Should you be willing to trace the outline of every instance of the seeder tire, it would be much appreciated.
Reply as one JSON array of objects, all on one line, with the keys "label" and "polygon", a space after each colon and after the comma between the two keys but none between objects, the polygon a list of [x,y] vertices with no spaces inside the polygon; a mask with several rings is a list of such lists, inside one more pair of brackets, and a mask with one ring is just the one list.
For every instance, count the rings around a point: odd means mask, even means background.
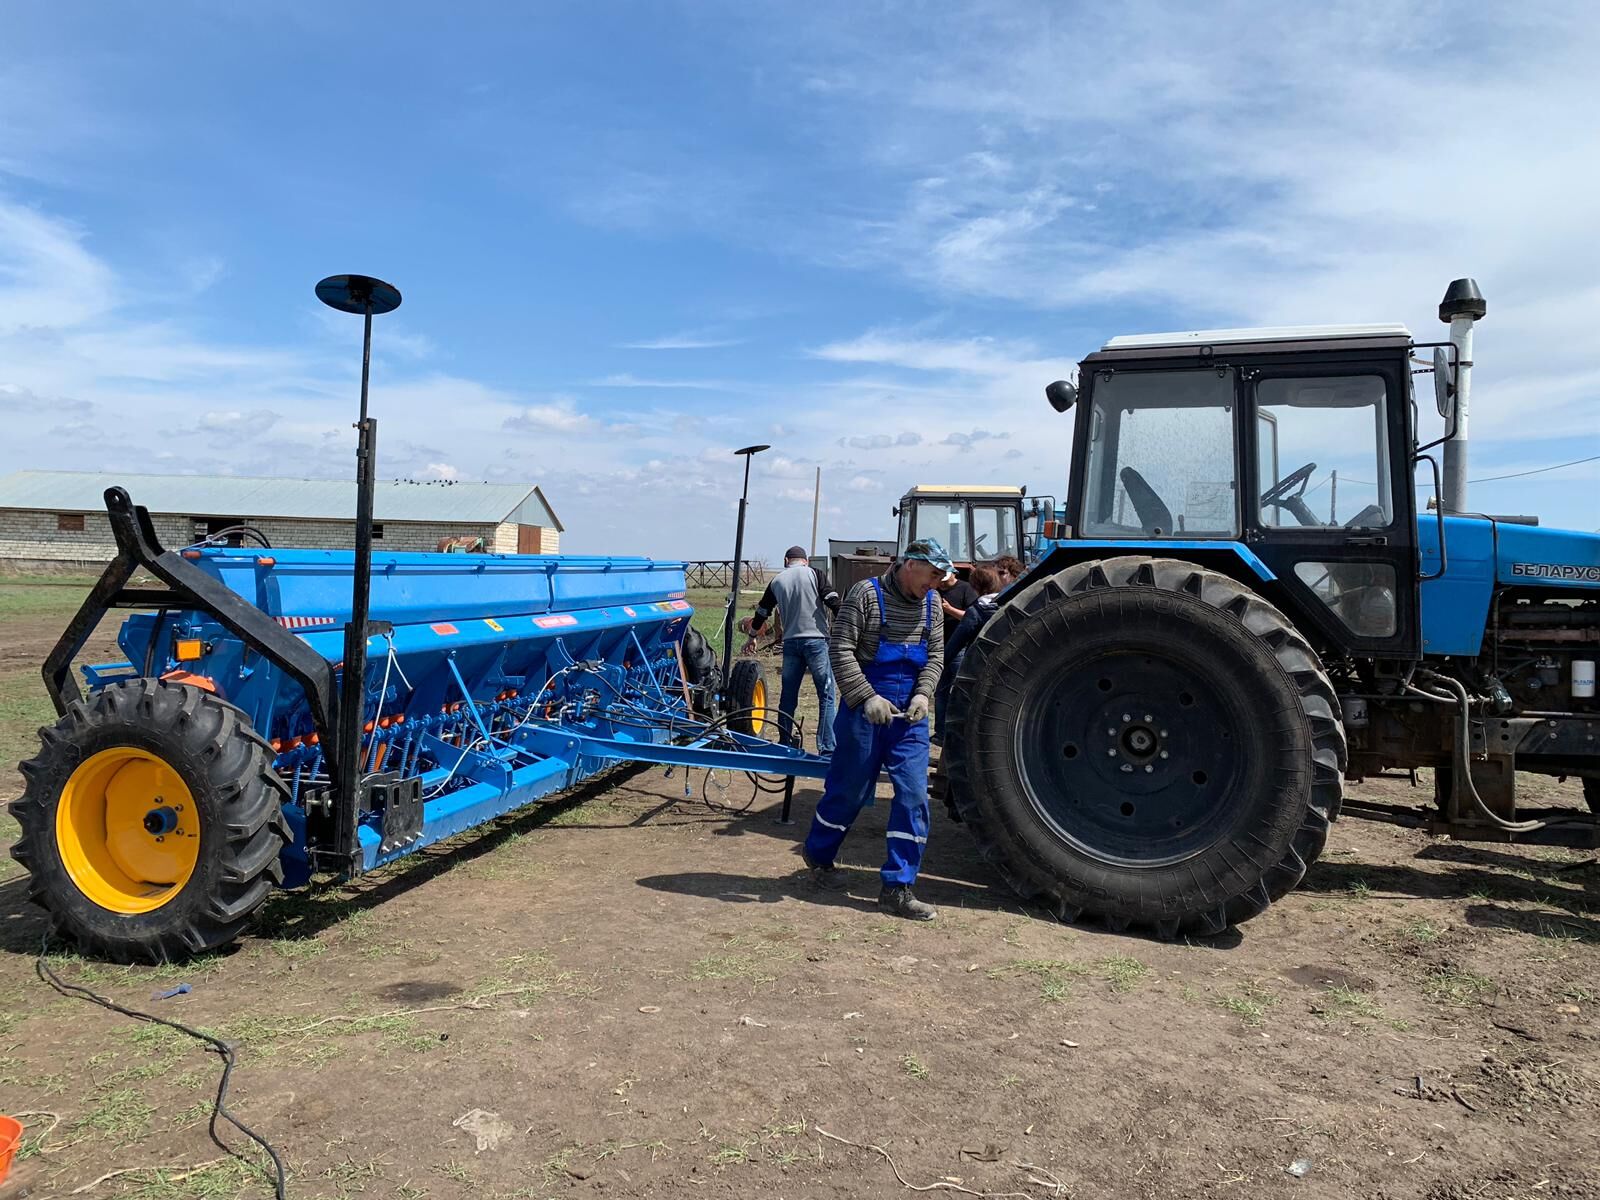
[{"label": "seeder tire", "polygon": [[9,809],[23,831],[11,854],[30,872],[29,897],[52,915],[56,927],[88,952],[118,961],[171,961],[220,947],[234,939],[282,878],[279,854],[291,836],[281,809],[289,791],[272,766],[273,753],[242,711],[200,688],[144,678],[113,685],[72,706],[54,726],[40,729],[41,752],[20,765],[26,791]]},{"label": "seeder tire", "polygon": [[1136,925],[1167,939],[1183,933],[1215,934],[1258,914],[1298,884],[1323,849],[1330,821],[1338,815],[1347,750],[1337,698],[1317,657],[1284,614],[1242,583],[1180,560],[1127,556],[1069,567],[1024,588],[998,610],[964,658],[950,700],[943,763],[954,803],[985,857],[1022,896],[1046,903],[1063,921],[1092,915],[1118,931]]},{"label": "seeder tire", "polygon": [[734,660],[730,668],[725,708],[731,715],[727,726],[736,732],[759,736],[763,734],[769,717],[767,686],[764,666],[755,658],[739,658]]}]

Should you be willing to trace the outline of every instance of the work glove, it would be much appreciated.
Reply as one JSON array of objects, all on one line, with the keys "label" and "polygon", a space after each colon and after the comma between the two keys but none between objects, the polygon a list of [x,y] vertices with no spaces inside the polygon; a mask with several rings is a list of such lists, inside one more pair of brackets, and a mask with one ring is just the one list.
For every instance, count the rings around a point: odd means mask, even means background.
[{"label": "work glove", "polygon": [[889,724],[893,718],[894,710],[892,705],[881,696],[874,694],[865,701],[862,707],[862,711],[870,724],[879,726]]},{"label": "work glove", "polygon": [[925,696],[918,694],[913,697],[907,706],[905,712],[906,720],[913,724],[927,720],[929,712],[929,702]]}]

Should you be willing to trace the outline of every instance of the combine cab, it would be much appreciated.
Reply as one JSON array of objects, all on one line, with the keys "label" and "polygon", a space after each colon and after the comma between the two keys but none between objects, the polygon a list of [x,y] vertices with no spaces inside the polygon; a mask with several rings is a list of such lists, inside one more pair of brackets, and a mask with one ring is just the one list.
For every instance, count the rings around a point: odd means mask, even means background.
[{"label": "combine cab", "polygon": [[[1080,384],[1053,383],[1046,393],[1057,411],[1077,410],[1067,522],[1072,536],[1043,542],[1041,562],[1014,589],[963,660],[952,693],[941,775],[955,810],[1020,893],[1045,897],[1065,919],[1084,914],[1161,933],[1214,932],[1257,914],[1300,882],[1342,809],[1464,838],[1595,846],[1595,817],[1569,808],[1530,812],[1517,798],[1518,772],[1582,777],[1589,806],[1600,810],[1600,708],[1593,687],[1600,638],[1600,537],[1466,514],[1460,487],[1419,513],[1418,486],[1438,488],[1437,467],[1417,440],[1412,380],[1418,344],[1401,325],[1118,337],[1081,363]],[[1458,280],[1440,308],[1454,339],[1434,347],[1435,394],[1448,427],[1446,474],[1460,480],[1472,323],[1485,309],[1474,285]],[[1385,768],[1434,767],[1435,797],[1430,810],[1343,804],[1343,783]]]}]

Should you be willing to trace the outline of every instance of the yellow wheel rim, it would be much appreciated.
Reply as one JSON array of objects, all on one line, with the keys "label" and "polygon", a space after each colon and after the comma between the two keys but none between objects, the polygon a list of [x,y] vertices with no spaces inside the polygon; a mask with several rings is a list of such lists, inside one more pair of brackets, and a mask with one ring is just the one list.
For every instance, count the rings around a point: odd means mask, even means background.
[{"label": "yellow wheel rim", "polygon": [[115,747],[92,755],[73,771],[62,791],[56,814],[57,845],[67,873],[82,893],[99,907],[122,914],[148,913],[174,899],[191,877],[199,858],[200,818],[190,790],[172,766],[155,754],[135,747]]},{"label": "yellow wheel rim", "polygon": [[752,710],[749,723],[751,733],[758,735],[762,733],[765,724],[764,713],[766,706],[766,690],[764,680],[758,679],[753,686],[751,697],[751,704]]}]

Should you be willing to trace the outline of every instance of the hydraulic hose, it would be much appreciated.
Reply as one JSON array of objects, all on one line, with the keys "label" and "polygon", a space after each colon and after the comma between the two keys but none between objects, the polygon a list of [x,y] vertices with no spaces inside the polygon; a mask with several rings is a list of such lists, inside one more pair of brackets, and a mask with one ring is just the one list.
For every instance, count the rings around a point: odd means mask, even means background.
[{"label": "hydraulic hose", "polygon": [[1429,672],[1430,678],[1451,691],[1454,696],[1446,697],[1412,684],[1406,684],[1407,691],[1435,702],[1459,705],[1454,770],[1455,782],[1464,789],[1482,815],[1495,827],[1508,833],[1532,833],[1546,828],[1547,823],[1542,820],[1515,822],[1507,821],[1492,811],[1481,797],[1473,783],[1470,766],[1471,748],[1470,697],[1464,685],[1457,680]]}]

